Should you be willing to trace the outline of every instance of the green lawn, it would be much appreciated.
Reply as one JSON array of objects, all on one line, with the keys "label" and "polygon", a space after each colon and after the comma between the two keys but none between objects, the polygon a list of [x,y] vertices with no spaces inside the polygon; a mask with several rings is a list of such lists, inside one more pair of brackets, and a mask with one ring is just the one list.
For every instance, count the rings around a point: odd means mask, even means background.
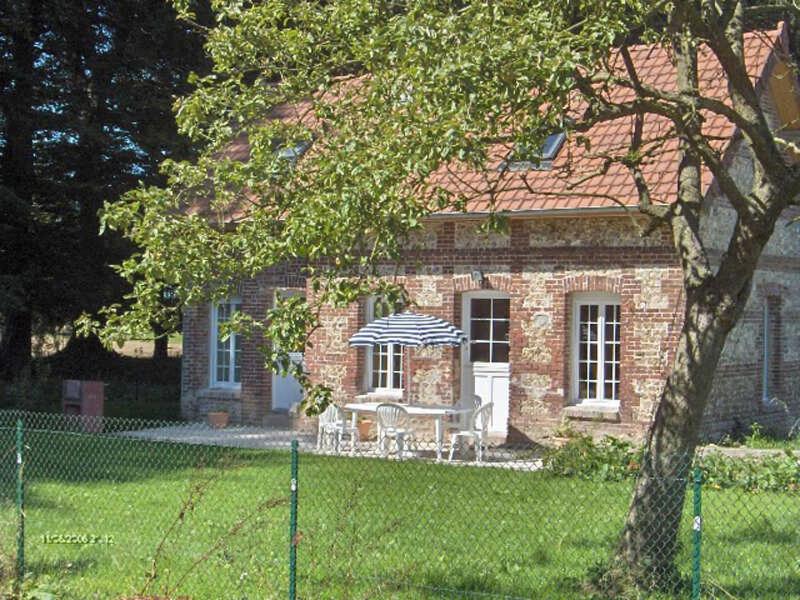
[{"label": "green lawn", "polygon": [[[578,598],[590,568],[608,558],[622,522],[631,484],[591,482],[539,473],[430,464],[301,455],[298,565],[300,598],[470,598],[469,593],[526,598]],[[28,567],[37,579],[48,579],[59,588],[58,598],[120,598],[141,590],[152,570],[153,556],[194,485],[204,492],[161,550],[151,591],[200,598],[285,598],[287,588],[289,452],[245,452],[67,433],[28,433],[27,546]],[[715,596],[756,599],[800,597],[799,534],[800,497],[781,494],[746,495],[736,490],[704,490],[704,577]],[[0,429],[0,544],[7,555],[13,551],[12,464],[5,452],[12,444],[12,431]],[[112,536],[113,544],[45,543],[44,534]],[[688,514],[682,532],[681,572],[690,572],[690,527]],[[226,531],[241,524],[235,535],[225,539]]]}]

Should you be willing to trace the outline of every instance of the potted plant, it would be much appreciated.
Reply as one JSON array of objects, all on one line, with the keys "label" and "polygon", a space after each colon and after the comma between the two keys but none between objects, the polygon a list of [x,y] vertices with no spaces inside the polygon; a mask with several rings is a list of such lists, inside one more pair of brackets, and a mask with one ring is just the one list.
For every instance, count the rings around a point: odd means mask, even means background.
[{"label": "potted plant", "polygon": [[229,422],[229,413],[226,411],[212,411],[207,414],[208,422],[211,427],[215,429],[219,429],[227,427]]},{"label": "potted plant", "polygon": [[360,417],[357,423],[357,427],[359,434],[359,439],[363,441],[370,439],[372,424],[373,426],[373,421],[369,419],[364,417]]}]

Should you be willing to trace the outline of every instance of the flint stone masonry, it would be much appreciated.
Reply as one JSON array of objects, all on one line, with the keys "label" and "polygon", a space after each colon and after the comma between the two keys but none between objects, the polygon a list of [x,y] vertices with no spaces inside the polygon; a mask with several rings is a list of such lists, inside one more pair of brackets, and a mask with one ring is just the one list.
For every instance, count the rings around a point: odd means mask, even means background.
[{"label": "flint stone masonry", "polygon": [[493,231],[487,232],[480,229],[481,222],[474,223],[457,223],[455,226],[455,249],[489,249],[508,248],[510,245],[510,238],[509,233]]},{"label": "flint stone masonry", "polygon": [[[563,418],[581,419],[581,427],[601,433],[607,430],[605,424],[584,419],[584,412],[566,409],[574,404],[571,395],[571,306],[576,293],[602,291],[619,295],[623,308],[623,340],[629,341],[624,351],[622,373],[630,375],[621,388],[621,407],[613,431],[639,436],[645,424],[637,420],[642,402],[649,411],[659,390],[651,382],[664,382],[664,365],[660,360],[662,352],[667,356],[680,325],[680,311],[674,310],[680,287],[680,273],[664,232],[658,231],[648,238],[641,238],[628,218],[594,218],[575,224],[583,219],[511,219],[507,244],[497,239],[481,242],[474,223],[438,223],[435,251],[414,253],[414,261],[406,265],[404,282],[419,311],[431,313],[461,325],[461,307],[463,295],[489,289],[507,294],[511,298],[509,437],[535,437],[559,425]],[[457,349],[411,350],[412,398],[423,403],[455,402],[461,395],[461,352]],[[368,392],[366,353],[350,352],[342,363],[346,371],[342,375],[342,388]],[[331,362],[324,343],[316,343],[305,359],[312,376],[330,383],[329,371],[321,369]],[[571,239],[570,245],[558,244],[548,248],[533,247],[526,241],[538,227],[551,239]],[[613,231],[611,248],[595,244],[604,237],[597,233],[607,227]],[[363,317],[350,321],[349,337],[363,322]],[[581,246],[573,239],[578,231],[589,245]],[[365,315],[364,302],[352,308],[358,315]],[[460,233],[472,232],[469,240],[458,242]],[[322,341],[329,336],[324,327],[316,335]],[[484,281],[473,279],[472,272],[480,270]],[[637,355],[645,361],[642,365],[635,364]]]},{"label": "flint stone masonry", "polygon": [[654,235],[646,236],[640,235],[639,230],[630,219],[605,219],[602,227],[597,227],[594,219],[577,219],[554,219],[548,222],[534,221],[529,221],[528,242],[532,248],[575,247],[657,247],[663,244],[663,240]]},{"label": "flint stone masonry", "polygon": [[347,333],[348,329],[348,321],[346,316],[342,315],[323,316],[320,320],[320,324],[323,330],[327,331],[326,350],[329,354],[344,354],[349,350]]},{"label": "flint stone masonry", "polygon": [[547,342],[546,336],[551,330],[551,317],[546,313],[536,313],[531,320],[520,322],[525,339],[525,345],[522,350],[522,357],[532,362],[538,362],[542,363],[549,362],[552,356],[551,350]]},{"label": "flint stone masonry", "polygon": [[[594,217],[590,218],[511,218],[507,235],[487,237],[472,223],[440,221],[421,230],[412,258],[398,265],[385,265],[381,271],[388,279],[405,285],[416,309],[462,325],[462,302],[466,294],[488,291],[506,294],[511,300],[509,407],[508,440],[541,439],[566,420],[586,433],[640,437],[650,424],[667,377],[682,324],[683,293],[681,272],[667,231],[659,230],[643,239],[629,217]],[[793,228],[776,226],[777,242],[769,245],[754,280],[754,288],[740,324],[732,332],[713,385],[704,435],[713,439],[738,425],[759,420],[777,429],[800,414],[800,359],[800,243]],[[613,293],[621,303],[621,377],[619,409],[596,414],[591,407],[577,405],[573,396],[572,306],[581,293]],[[226,407],[234,422],[259,423],[271,408],[271,377],[257,366],[252,349],[239,395],[209,389],[209,307],[194,307],[185,314],[182,407],[187,418],[203,418],[208,411]],[[324,308],[304,361],[313,380],[332,387],[335,402],[343,403],[369,390],[367,351],[348,347],[347,339],[366,323],[366,300],[344,309]],[[424,403],[454,403],[462,397],[462,352],[456,348],[428,348],[411,350],[411,400]],[[763,350],[763,307],[768,298],[779,298],[780,328],[776,364],[771,367],[778,404],[766,404],[762,398]],[[259,311],[269,307],[277,285],[274,275],[247,289],[248,305]],[[726,224],[700,223],[711,244],[720,244]],[[718,219],[726,203],[709,203],[707,219]],[[479,270],[483,280],[472,276]]]},{"label": "flint stone masonry", "polygon": [[409,235],[406,246],[409,250],[432,250],[436,249],[440,227],[438,224],[430,224],[424,224],[421,228],[413,230]]},{"label": "flint stone masonry", "polygon": [[[705,436],[713,440],[735,430],[741,431],[755,421],[778,433],[784,433],[800,415],[800,399],[797,392],[800,387],[800,360],[797,353],[800,337],[797,304],[800,293],[800,230],[790,222],[792,215],[784,215],[779,220],[762,254],[753,281],[751,292],[741,318],[729,335],[716,373],[705,417]],[[701,235],[715,264],[720,262],[736,223],[736,213],[717,187],[712,186],[706,205],[706,217],[701,223]],[[752,160],[744,143],[739,141],[728,153],[729,171],[741,189],[747,189],[753,178]],[[765,308],[772,301],[774,308],[772,331],[765,332]],[[765,339],[770,338],[776,355],[765,365]],[[765,398],[763,386],[765,368],[769,370],[770,398]]]},{"label": "flint stone masonry", "polygon": [[547,375],[531,373],[525,373],[518,376],[514,381],[515,385],[524,391],[525,399],[520,408],[520,412],[531,418],[545,417],[550,416],[548,404],[544,400],[546,396],[550,391],[551,383],[551,378]]}]

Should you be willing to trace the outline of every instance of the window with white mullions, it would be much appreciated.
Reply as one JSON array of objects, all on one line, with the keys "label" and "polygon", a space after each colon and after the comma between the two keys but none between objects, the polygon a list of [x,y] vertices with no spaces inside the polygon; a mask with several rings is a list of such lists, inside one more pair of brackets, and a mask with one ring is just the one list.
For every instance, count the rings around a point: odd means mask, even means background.
[{"label": "window with white mullions", "polygon": [[620,370],[620,303],[614,300],[596,301],[588,300],[576,302],[575,318],[576,332],[575,340],[576,350],[576,370],[575,389],[577,402],[619,402]]},{"label": "window with white mullions", "polygon": [[241,344],[240,335],[235,332],[225,333],[225,324],[231,320],[233,314],[241,310],[241,300],[235,299],[217,303],[212,306],[212,317],[211,328],[212,332],[211,375],[211,385],[216,386],[239,386],[241,382]]},{"label": "window with white mullions", "polygon": [[506,298],[472,298],[470,302],[470,362],[509,363],[509,352],[510,300]]},{"label": "window with white mullions", "polygon": [[[369,370],[368,380],[371,391],[392,391],[401,392],[403,385],[403,347],[396,344],[381,344],[369,349],[371,356],[368,360]],[[367,317],[368,323],[396,312],[388,303],[378,298],[371,298],[367,305]]]}]

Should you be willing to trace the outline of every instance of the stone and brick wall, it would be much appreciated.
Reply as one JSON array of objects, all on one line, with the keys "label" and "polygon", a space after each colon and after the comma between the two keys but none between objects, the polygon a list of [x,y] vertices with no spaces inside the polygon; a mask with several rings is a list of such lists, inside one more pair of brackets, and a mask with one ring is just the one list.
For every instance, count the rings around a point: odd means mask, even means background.
[{"label": "stone and brick wall", "polygon": [[[778,222],[773,235],[759,261],[750,296],[740,321],[730,334],[717,371],[705,419],[705,436],[714,440],[728,434],[742,434],[754,421],[779,434],[784,433],[800,416],[800,231],[787,215]],[[713,256],[719,261],[735,217],[733,209],[722,199],[717,199],[711,215],[715,223],[715,236],[709,240]],[[769,364],[765,365],[765,326],[772,359]],[[769,369],[769,397],[764,397],[764,368]],[[765,322],[765,309],[769,306],[769,320]]]},{"label": "stone and brick wall", "polygon": [[[476,220],[433,221],[415,239],[404,266],[394,275],[407,289],[419,312],[435,315],[460,325],[463,294],[480,289],[507,292],[511,302],[509,430],[510,439],[540,437],[562,422],[569,412],[571,307],[576,292],[610,292],[619,295],[622,311],[622,381],[619,415],[598,423],[596,416],[573,411],[569,416],[576,428],[625,435],[640,435],[648,422],[662,386],[680,325],[681,278],[670,243],[663,231],[642,239],[628,217],[598,218],[511,219],[508,234],[482,234]],[[364,304],[325,312],[312,349],[306,355],[306,363],[313,376],[335,389],[335,400],[342,402],[366,390],[366,352],[348,348],[345,340],[367,322]],[[411,352],[411,400],[424,403],[454,403],[460,397],[461,359],[458,349],[432,348]],[[482,271],[485,280],[479,285],[471,277],[473,271]]]},{"label": "stone and brick wall", "polygon": [[[751,293],[740,321],[729,335],[715,378],[704,421],[704,437],[714,440],[728,434],[742,434],[754,421],[779,434],[784,433],[800,416],[800,280],[800,227],[790,221],[796,213],[784,215],[778,222],[758,264]],[[712,185],[707,198],[706,215],[701,224],[702,237],[712,259],[717,265],[726,248],[736,221],[736,212],[716,186]],[[729,172],[741,189],[749,189],[753,180],[753,163],[746,145],[740,140],[732,145],[726,157]],[[769,304],[771,323],[767,326],[772,358],[771,363],[765,366],[765,308]],[[779,125],[769,95],[762,95],[762,103],[773,127]],[[769,397],[765,399],[763,385],[765,368],[770,370]]]},{"label": "stone and brick wall", "polygon": [[[242,339],[242,382],[240,388],[221,388],[211,386],[210,362],[211,304],[192,306],[184,312],[183,324],[183,354],[181,392],[181,408],[183,417],[191,420],[203,420],[209,411],[223,410],[229,412],[231,424],[263,424],[270,410],[272,389],[272,374],[265,368],[263,357],[259,349],[264,341],[257,335]],[[243,282],[238,288],[243,312],[262,318],[273,305],[277,291],[305,292],[305,279],[300,275],[301,267],[299,263],[288,263],[263,273],[255,279]]]},{"label": "stone and brick wall", "polygon": [[[576,428],[598,434],[639,436],[646,430],[668,372],[682,321],[683,294],[680,271],[667,233],[662,230],[642,239],[629,217],[511,218],[508,233],[482,234],[476,220],[433,220],[413,239],[404,265],[385,270],[406,287],[418,311],[442,317],[461,326],[462,295],[476,290],[499,290],[509,295],[511,307],[510,356],[509,439],[542,438],[566,419]],[[785,222],[779,224],[760,264],[745,315],[730,336],[715,382],[706,419],[706,436],[715,437],[756,420],[778,429],[800,414],[800,299],[800,233]],[[576,293],[609,291],[620,298],[622,321],[620,413],[600,416],[571,407],[571,309]],[[187,311],[184,324],[183,408],[186,418],[203,418],[209,410],[229,410],[233,422],[262,424],[271,407],[271,377],[257,348],[262,339],[245,340],[243,346],[243,381],[240,391],[209,388],[210,309],[207,304]],[[304,362],[315,380],[332,386],[335,401],[342,403],[366,391],[366,350],[349,348],[347,339],[367,322],[364,302],[342,309],[325,308]],[[456,403],[460,397],[461,359],[459,349],[430,348],[411,351],[411,400],[423,403]],[[263,316],[279,289],[303,290],[298,265],[288,265],[240,286],[244,311]],[[762,395],[764,302],[773,302],[774,364],[770,365],[775,402],[764,402]],[[733,215],[722,199],[710,203],[704,233],[714,256],[719,254]],[[484,273],[480,284],[473,281],[473,270]]]}]

